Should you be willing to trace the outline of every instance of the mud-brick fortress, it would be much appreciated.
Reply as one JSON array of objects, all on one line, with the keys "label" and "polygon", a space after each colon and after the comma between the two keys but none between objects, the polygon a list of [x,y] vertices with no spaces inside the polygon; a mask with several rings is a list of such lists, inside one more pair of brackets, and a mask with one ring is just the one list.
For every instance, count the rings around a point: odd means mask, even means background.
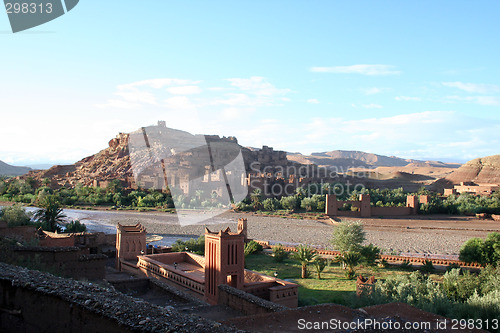
[{"label": "mud-brick fortress", "polygon": [[[169,284],[202,300],[212,305],[244,302],[248,295],[280,305],[293,308],[298,306],[298,285],[275,277],[270,277],[244,268],[245,257],[244,252],[245,243],[247,236],[246,219],[238,219],[238,232],[233,232],[229,229],[213,232],[206,228],[205,233],[205,257],[188,252],[163,253],[145,255],[146,232],[140,225],[132,226],[117,226],[117,267],[121,270],[152,277]],[[229,286],[240,292],[228,294],[224,285]]]},{"label": "mud-brick fortress", "polygon": [[[335,195],[326,195],[326,205],[325,214],[332,217],[339,216],[364,217],[379,216],[397,216],[416,215],[420,204],[428,204],[431,196],[425,195],[420,195],[419,197],[412,195],[408,195],[407,198],[406,206],[402,207],[381,207],[371,206],[370,199],[370,195],[366,194],[361,194],[358,201],[339,201]],[[346,204],[350,205],[354,209],[347,211],[339,209]]]}]

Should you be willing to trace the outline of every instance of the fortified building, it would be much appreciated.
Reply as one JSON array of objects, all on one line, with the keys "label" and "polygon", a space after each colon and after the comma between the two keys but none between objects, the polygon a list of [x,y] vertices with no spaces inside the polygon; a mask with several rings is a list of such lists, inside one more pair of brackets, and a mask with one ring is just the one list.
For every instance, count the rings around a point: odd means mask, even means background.
[{"label": "fortified building", "polygon": [[[143,275],[156,278],[203,300],[210,304],[215,305],[220,303],[220,285],[226,285],[268,301],[288,307],[298,307],[298,285],[290,282],[258,273],[244,268],[245,257],[244,252],[246,233],[246,219],[238,219],[238,232],[233,232],[228,228],[215,233],[205,228],[205,257],[188,252],[181,252],[144,255],[143,249],[124,244],[138,244],[142,229],[140,225],[132,227],[117,226],[117,265],[119,269],[134,272],[138,271]],[[125,248],[129,249],[127,253],[118,251]]]}]

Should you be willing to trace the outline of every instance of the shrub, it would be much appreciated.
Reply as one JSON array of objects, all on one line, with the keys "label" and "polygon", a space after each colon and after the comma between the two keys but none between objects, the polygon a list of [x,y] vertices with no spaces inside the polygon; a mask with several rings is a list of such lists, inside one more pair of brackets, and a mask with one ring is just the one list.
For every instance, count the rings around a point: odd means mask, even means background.
[{"label": "shrub", "polygon": [[298,200],[297,197],[293,196],[289,196],[287,197],[282,197],[280,201],[280,203],[283,209],[291,210],[292,211],[296,209]]},{"label": "shrub", "polygon": [[280,203],[277,199],[273,198],[268,198],[263,201],[263,208],[268,211],[275,211],[279,209],[280,207]]},{"label": "shrub", "polygon": [[289,253],[285,250],[281,244],[277,244],[274,248],[273,246],[273,257],[276,262],[282,262],[287,258]]},{"label": "shrub", "polygon": [[483,262],[482,253],[483,240],[480,238],[471,238],[465,242],[462,246],[460,250],[459,259],[466,262],[474,262],[481,263]]},{"label": "shrub", "polygon": [[459,259],[467,262],[476,262],[480,264],[485,265],[489,264],[495,266],[497,265],[500,260],[500,233],[496,232],[488,234],[485,240],[478,238],[471,238],[465,242],[460,250]]},{"label": "shrub", "polygon": [[245,244],[244,253],[245,256],[255,253],[261,252],[263,249],[262,245],[253,240]]},{"label": "shrub", "polygon": [[361,245],[366,237],[366,233],[364,232],[362,223],[359,221],[352,222],[350,221],[342,221],[334,228],[333,235],[331,243],[335,249],[342,252],[353,251],[359,252],[361,249]]},{"label": "shrub", "polygon": [[371,304],[378,304],[392,302],[403,302],[412,305],[421,309],[442,315],[446,315],[452,303],[448,298],[438,283],[433,281],[430,278],[423,276],[420,272],[416,271],[406,275],[394,275],[389,277],[384,281],[377,281],[374,290],[371,294],[366,296],[374,303]]},{"label": "shrub", "polygon": [[203,255],[205,251],[205,239],[203,235],[196,239],[193,238],[186,241],[183,241],[179,239],[172,245],[172,251],[175,252],[182,252],[186,251],[201,255]]},{"label": "shrub", "polygon": [[31,219],[32,214],[27,212],[23,207],[16,205],[11,206],[3,207],[0,212],[0,220],[7,222],[9,227],[17,226],[28,225],[32,224]]},{"label": "shrub", "polygon": [[251,211],[253,210],[253,206],[251,204],[247,204],[243,202],[239,202],[236,206],[236,210],[241,211]]},{"label": "shrub", "polygon": [[400,264],[401,269],[402,268],[405,269],[409,269],[413,268],[413,265],[409,262],[411,261],[405,260]]},{"label": "shrub", "polygon": [[433,264],[431,260],[425,260],[425,261],[421,267],[420,268],[421,271],[425,273],[429,273],[433,271],[435,269]]},{"label": "shrub", "polygon": [[360,253],[362,257],[362,261],[366,264],[372,266],[376,264],[376,260],[380,258],[380,254],[381,252],[380,248],[377,247],[370,243],[369,245],[361,247]]},{"label": "shrub", "polygon": [[312,211],[317,209],[317,201],[316,201],[309,197],[305,197],[307,198],[302,199],[301,204],[301,208],[307,209],[305,210],[307,211]]},{"label": "shrub", "polygon": [[336,257],[336,260],[341,263],[344,269],[347,269],[345,273],[346,278],[349,279],[353,279],[356,275],[355,267],[361,263],[362,257],[360,253],[356,252],[346,252]]},{"label": "shrub", "polygon": [[78,220],[73,220],[65,226],[64,232],[67,233],[72,233],[85,232],[87,229],[85,224],[83,224]]}]

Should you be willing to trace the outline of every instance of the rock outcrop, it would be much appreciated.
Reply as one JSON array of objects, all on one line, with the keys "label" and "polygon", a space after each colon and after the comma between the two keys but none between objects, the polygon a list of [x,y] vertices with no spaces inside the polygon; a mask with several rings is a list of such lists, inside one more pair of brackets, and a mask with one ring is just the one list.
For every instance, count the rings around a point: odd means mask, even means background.
[{"label": "rock outcrop", "polygon": [[106,182],[115,179],[121,180],[124,186],[131,181],[132,175],[128,150],[128,141],[129,135],[125,133],[120,133],[113,139],[109,141],[108,147],[93,155],[86,157],[72,165],[56,165],[47,170],[30,171],[25,177],[32,177],[41,183],[48,179],[50,180],[49,186],[54,188],[63,187],[72,187],[79,183],[88,186],[106,185]]},{"label": "rock outcrop", "polygon": [[444,188],[450,188],[454,185],[457,185],[463,182],[467,183],[484,184],[500,184],[500,155],[494,155],[486,157],[479,158],[469,161],[453,172],[449,175],[435,182],[433,187],[440,192]]}]

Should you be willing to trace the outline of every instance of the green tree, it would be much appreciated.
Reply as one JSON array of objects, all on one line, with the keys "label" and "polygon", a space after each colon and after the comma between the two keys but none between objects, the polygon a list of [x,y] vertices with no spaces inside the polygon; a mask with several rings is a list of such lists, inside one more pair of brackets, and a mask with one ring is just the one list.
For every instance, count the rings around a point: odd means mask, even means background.
[{"label": "green tree", "polygon": [[66,217],[59,203],[53,195],[50,195],[45,198],[41,205],[42,208],[36,211],[33,216],[36,222],[40,223],[43,229],[44,230],[52,232],[59,231],[61,230],[58,224],[64,221]]},{"label": "green tree", "polygon": [[296,249],[297,249],[297,252],[293,252],[292,254],[292,258],[300,262],[301,264],[301,275],[302,279],[307,278],[307,265],[308,264],[314,261],[317,256],[317,255],[316,251],[312,248],[308,246],[303,245],[299,245]]},{"label": "green tree", "polygon": [[496,232],[491,232],[493,233],[489,233],[483,243],[482,251],[483,257],[483,261],[487,264],[489,264],[493,266],[497,266],[500,261],[500,233]]},{"label": "green tree", "polygon": [[366,237],[366,233],[364,232],[362,223],[359,221],[341,221],[334,229],[332,238],[331,243],[335,249],[344,252],[359,252],[361,249],[361,244],[365,241]]},{"label": "green tree", "polygon": [[123,188],[121,181],[117,179],[116,179],[109,181],[106,187],[106,192],[111,194],[122,193],[120,192],[124,189]]}]

